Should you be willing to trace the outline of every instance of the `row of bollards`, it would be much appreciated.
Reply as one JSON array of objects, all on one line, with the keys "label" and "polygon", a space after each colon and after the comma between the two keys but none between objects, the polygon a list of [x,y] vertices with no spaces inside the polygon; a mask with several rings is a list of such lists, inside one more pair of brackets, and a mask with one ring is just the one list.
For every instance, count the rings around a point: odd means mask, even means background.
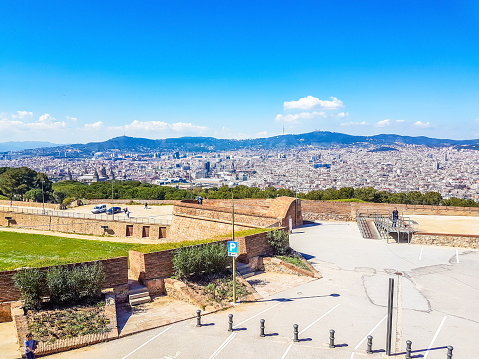
[{"label": "row of bollards", "polygon": [[[412,349],[412,341],[408,340],[406,342],[406,354],[405,359],[412,359],[411,355]],[[373,353],[372,347],[373,343],[373,337],[369,334],[367,337],[367,348],[366,352],[369,354]],[[293,326],[293,342],[299,342],[299,327],[296,323]],[[329,348],[335,348],[335,331],[331,329],[329,332],[330,333],[329,340]],[[265,320],[260,318],[260,337],[265,337]],[[228,331],[233,332],[233,314],[228,314]],[[196,310],[196,327],[201,327],[201,310]],[[447,359],[452,359],[453,353],[453,347],[448,345],[447,350]]]},{"label": "row of bollards", "polygon": [[[406,342],[406,354],[405,359],[412,359],[411,353],[412,351],[412,341],[408,340]],[[451,346],[447,346],[447,359],[452,359],[453,353],[453,347]]]}]

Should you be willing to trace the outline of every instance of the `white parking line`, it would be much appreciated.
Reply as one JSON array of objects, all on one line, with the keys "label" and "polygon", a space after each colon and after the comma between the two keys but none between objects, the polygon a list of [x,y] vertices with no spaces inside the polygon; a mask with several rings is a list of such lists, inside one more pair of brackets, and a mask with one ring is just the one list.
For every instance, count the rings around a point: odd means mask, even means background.
[{"label": "white parking line", "polygon": [[270,307],[255,315],[241,322],[234,326],[233,327],[233,328],[237,328],[239,326],[260,315],[281,304],[283,303],[281,302],[278,303]]},{"label": "white parking line", "polygon": [[286,358],[287,353],[288,353],[291,348],[293,344],[294,343],[291,343],[286,350],[281,358],[282,359]]},{"label": "white parking line", "polygon": [[301,331],[298,333],[301,334],[318,322],[318,321],[322,319],[327,315],[330,313],[339,306],[341,305],[339,304],[337,304],[337,305],[324,314],[313,322]]},{"label": "white parking line", "polygon": [[419,259],[417,260],[421,261],[423,252],[423,248],[424,248],[422,245],[420,252]]},{"label": "white parking line", "polygon": [[358,349],[363,343],[367,338],[370,335],[376,330],[387,317],[387,315],[385,315],[366,335],[357,345],[354,349]]},{"label": "white parking line", "polygon": [[351,359],[355,358],[354,357],[354,354],[356,353],[352,352],[350,358]]},{"label": "white parking line", "polygon": [[444,316],[430,344],[427,350],[424,355],[424,358],[427,358],[428,354],[429,354],[430,350],[434,344],[435,341],[445,321],[447,317],[448,316]]},{"label": "white parking line", "polygon": [[459,255],[457,247],[456,250],[456,262],[459,263],[459,256],[458,258]]},{"label": "white parking line", "polygon": [[232,333],[230,335],[221,345],[210,357],[209,359],[214,359],[232,340],[236,335],[238,333],[236,332]]},{"label": "white parking line", "polygon": [[126,359],[127,358],[134,353],[161,335],[173,327],[171,326],[165,329],[161,332],[153,337],[143,344],[138,347],[134,350],[122,358],[122,359]]}]

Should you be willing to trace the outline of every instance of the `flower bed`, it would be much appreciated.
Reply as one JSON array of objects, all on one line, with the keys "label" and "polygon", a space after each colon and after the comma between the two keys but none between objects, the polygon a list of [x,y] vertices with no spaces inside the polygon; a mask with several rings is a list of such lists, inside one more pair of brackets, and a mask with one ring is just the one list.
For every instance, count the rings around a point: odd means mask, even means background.
[{"label": "flower bed", "polygon": [[109,333],[112,329],[112,324],[105,314],[105,301],[101,301],[92,305],[77,305],[69,307],[46,309],[48,310],[29,311],[26,317],[29,331],[32,332],[36,340],[40,342],[48,342],[52,343],[59,339],[64,339],[71,338],[83,335]]}]

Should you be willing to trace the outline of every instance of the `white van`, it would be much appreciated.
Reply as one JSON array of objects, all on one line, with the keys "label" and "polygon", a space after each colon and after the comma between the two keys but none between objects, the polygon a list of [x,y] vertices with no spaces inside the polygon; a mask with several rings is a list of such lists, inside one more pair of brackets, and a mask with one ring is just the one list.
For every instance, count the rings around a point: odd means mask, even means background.
[{"label": "white van", "polygon": [[96,206],[95,206],[93,210],[91,211],[93,214],[97,214],[106,212],[107,208],[106,204],[101,204]]}]

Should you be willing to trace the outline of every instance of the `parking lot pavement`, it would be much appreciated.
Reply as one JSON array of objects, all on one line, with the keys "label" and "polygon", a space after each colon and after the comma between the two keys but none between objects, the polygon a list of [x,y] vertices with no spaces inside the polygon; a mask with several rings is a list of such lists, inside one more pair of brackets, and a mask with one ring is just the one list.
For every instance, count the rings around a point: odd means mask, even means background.
[{"label": "parking lot pavement", "polygon": [[[387,244],[383,241],[362,239],[354,223],[328,222],[296,229],[291,237],[291,247],[303,253],[324,277],[277,293],[258,302],[241,304],[229,310],[207,315],[202,318],[204,326],[197,328],[195,319],[189,320],[99,345],[50,356],[54,358],[155,358],[159,359],[176,358],[251,358],[255,357],[284,359],[289,358],[383,358],[386,339],[386,302],[389,278],[395,278],[395,304],[392,347],[394,353],[404,353],[406,340],[412,340],[414,356],[435,359],[446,359],[446,345],[454,346],[454,358],[475,358],[479,352],[479,345],[476,339],[479,328],[479,310],[475,305],[479,299],[477,273],[479,266],[479,255],[477,251],[459,250],[443,247],[423,247],[417,246],[405,244]],[[373,335],[373,354],[366,354],[366,335]],[[265,338],[259,338],[259,319],[265,319]],[[298,324],[300,343],[293,343],[293,324]],[[334,329],[336,348],[329,348],[329,329]],[[234,314],[234,332],[228,332],[228,314]]]}]

